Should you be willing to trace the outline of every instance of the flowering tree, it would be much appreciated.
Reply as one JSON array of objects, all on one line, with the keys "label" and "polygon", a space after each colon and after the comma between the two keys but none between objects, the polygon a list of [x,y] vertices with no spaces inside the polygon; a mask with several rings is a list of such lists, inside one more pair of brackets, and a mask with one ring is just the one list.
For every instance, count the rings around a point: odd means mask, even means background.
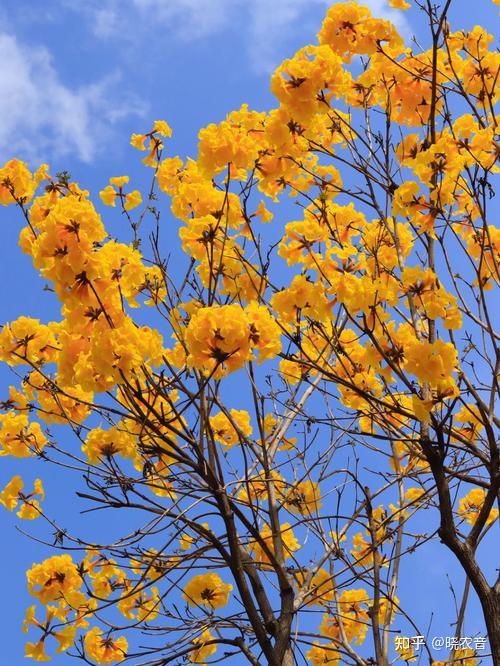
[{"label": "flowering tree", "polygon": [[[466,586],[457,601],[454,636],[460,640],[469,598],[479,599],[492,663],[500,665],[500,579],[478,559],[478,549],[494,547],[500,479],[495,398],[498,391],[498,335],[493,328],[492,301],[499,278],[500,233],[489,221],[497,151],[495,101],[499,62],[486,30],[456,31],[446,21],[450,0],[439,6],[421,1],[429,29],[427,45],[409,49],[393,26],[354,2],[334,4],[327,13],[315,45],[306,46],[275,70],[271,83],[278,107],[264,113],[244,107],[200,131],[197,159],[168,157],[169,126],[163,120],[131,140],[153,175],[148,193],[133,190],[126,176],[112,178],[99,197],[131,223],[124,243],[110,237],[89,195],[65,173],[52,177],[44,164],[34,175],[15,158],[0,168],[0,202],[17,205],[25,224],[19,242],[61,305],[61,319],[46,324],[24,315],[1,328],[0,356],[20,377],[4,397],[0,423],[1,454],[71,468],[82,482],[77,493],[86,509],[119,515],[120,536],[94,544],[44,512],[42,480],[28,488],[19,474],[0,493],[0,502],[22,519],[44,521],[56,537],[53,554],[27,571],[28,588],[36,603],[28,609],[26,655],[41,662],[64,650],[89,664],[245,663],[290,666],[296,663],[377,665],[416,660],[415,648],[393,637],[416,635],[430,663],[477,664],[475,645],[457,643],[444,661],[436,661],[427,635],[398,595],[404,560],[437,540],[456,557],[455,579],[465,572]],[[161,208],[168,196],[176,223]],[[405,0],[392,0],[392,5],[404,10]]]}]

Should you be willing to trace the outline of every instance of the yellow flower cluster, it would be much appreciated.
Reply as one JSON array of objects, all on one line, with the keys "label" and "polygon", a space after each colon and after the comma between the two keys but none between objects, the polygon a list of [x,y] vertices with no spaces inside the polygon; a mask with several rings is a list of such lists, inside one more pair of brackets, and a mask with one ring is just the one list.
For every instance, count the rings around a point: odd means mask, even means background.
[{"label": "yellow flower cluster", "polygon": [[241,441],[241,438],[249,437],[252,433],[252,427],[250,423],[250,415],[244,410],[239,410],[231,409],[228,415],[222,412],[210,417],[210,425],[214,435],[214,439],[223,445],[226,449],[230,448]]},{"label": "yellow flower cluster", "polygon": [[[322,635],[338,642],[341,638],[341,627],[348,641],[359,645],[363,643],[370,625],[370,609],[373,603],[367,592],[362,587],[357,589],[345,590],[338,596],[336,614],[325,613],[319,630]],[[390,622],[394,619],[395,605],[399,601],[394,597],[394,603],[383,597],[379,600],[379,621],[384,624],[387,616]]]},{"label": "yellow flower cluster", "polygon": [[[468,523],[474,525],[484,504],[486,495],[486,490],[482,488],[472,488],[465,496],[460,499],[458,510],[458,515]],[[485,522],[488,525],[497,521],[499,514],[498,508],[492,507]]]},{"label": "yellow flower cluster", "polygon": [[6,486],[0,494],[0,503],[4,505],[9,511],[13,511],[21,502],[21,506],[17,514],[21,518],[31,520],[38,518],[41,514],[40,501],[44,499],[45,495],[41,479],[35,479],[33,491],[29,494],[23,493],[24,483],[20,476],[16,474]]},{"label": "yellow flower cluster", "polygon": [[136,438],[133,434],[117,428],[112,428],[105,430],[99,427],[91,430],[88,434],[84,444],[82,446],[82,450],[85,454],[90,464],[95,464],[99,463],[101,459],[110,457],[118,454],[125,458],[128,458],[140,464],[140,458],[136,446]]},{"label": "yellow flower cluster", "polygon": [[142,203],[142,198],[141,194],[138,190],[134,190],[125,195],[123,191],[123,186],[129,182],[129,176],[122,176],[120,177],[114,177],[110,178],[110,184],[103,189],[99,194],[102,201],[105,205],[116,207],[116,197],[120,199],[124,210],[129,211],[138,206]]},{"label": "yellow flower cluster", "polygon": [[189,657],[190,662],[196,664],[204,665],[207,659],[217,651],[217,645],[215,637],[212,634],[209,629],[205,629],[201,634],[193,640],[193,644],[194,648]]},{"label": "yellow flower cluster", "polygon": [[77,591],[81,588],[83,581],[77,567],[69,554],[52,556],[40,564],[35,564],[27,573],[28,588],[31,595],[36,597],[43,604],[63,598],[68,599],[72,593]]},{"label": "yellow flower cluster", "polygon": [[[165,120],[156,120],[150,130],[130,137],[161,191],[171,198],[171,212],[178,221],[180,245],[191,266],[178,294],[163,264],[142,257],[137,226],[129,213],[143,203],[141,191],[130,188],[128,175],[111,177],[98,195],[105,206],[119,207],[133,227],[135,242],[128,244],[113,241],[87,192],[63,174],[53,178],[44,164],[33,174],[21,160],[10,160],[0,168],[0,204],[19,206],[26,221],[19,244],[61,303],[61,321],[45,323],[23,315],[0,330],[0,360],[24,372],[20,389],[11,387],[0,418],[0,454],[22,458],[40,455],[53,437],[31,415],[47,424],[68,425],[80,435],[86,463],[113,469],[121,457],[140,474],[140,489],[172,501],[186,497],[175,460],[190,454],[188,442],[196,440],[187,422],[190,411],[170,383],[195,382],[212,396],[207,434],[226,450],[247,442],[256,454],[248,478],[231,493],[241,512],[256,511],[271,498],[300,523],[312,523],[324,503],[319,483],[304,475],[287,478],[284,466],[260,467],[259,451],[288,451],[288,462],[299,454],[296,438],[279,435],[276,416],[265,414],[255,441],[249,412],[219,405],[219,381],[245,367],[254,378],[251,363],[269,361],[287,387],[316,378],[328,384],[365,436],[392,435],[389,463],[398,475],[414,476],[414,483],[391,509],[405,518],[432,496],[419,476],[430,472],[418,438],[448,412],[450,442],[474,450],[487,424],[483,413],[462,391],[462,352],[452,333],[470,319],[485,329],[480,294],[499,284],[500,230],[487,223],[476,182],[489,194],[489,177],[500,172],[493,102],[498,90],[500,55],[492,49],[493,37],[478,25],[468,32],[452,32],[446,23],[440,36],[447,47],[416,52],[406,48],[395,27],[356,2],[335,2],[326,14],[315,44],[305,46],[275,69],[270,85],[278,106],[267,112],[252,111],[246,104],[200,131],[196,160],[163,155],[164,142],[173,132]],[[37,620],[35,605],[28,610],[24,627],[42,630],[42,639],[26,644],[26,656],[46,661],[45,638],[53,636],[60,652],[67,650],[101,603],[115,605],[125,619],[139,624],[156,618],[163,597],[157,581],[196,555],[197,531],[180,526],[172,540],[180,545],[172,554],[142,549],[126,565],[91,548],[79,565],[66,553],[33,565],[27,574],[29,591],[46,609],[46,621]],[[321,566],[310,576],[305,568],[290,569],[302,606],[322,606],[321,642],[314,642],[306,656],[313,665],[340,663],[343,639],[361,645],[372,621],[372,601],[365,589],[336,590],[331,572]],[[382,545],[392,539],[391,518],[380,505],[372,510],[371,527],[352,535],[353,567],[388,566]],[[187,605],[211,612],[227,605],[233,588],[212,570],[192,577],[182,589]],[[481,305],[476,316],[456,286],[465,276],[440,277],[448,256],[431,262],[431,247],[445,241],[444,229],[469,260],[471,300]],[[40,516],[44,490],[38,478],[30,494],[16,475],[0,493],[0,503],[26,520]],[[128,653],[127,639],[95,626],[83,638],[86,656],[98,663],[121,662]],[[257,570],[272,570],[277,535],[259,515],[260,537],[254,532],[243,540]],[[216,652],[219,635],[203,623],[190,636],[186,653],[192,663],[203,664]],[[485,504],[486,490],[474,487],[458,503],[457,517],[473,526]],[[162,333],[131,314],[140,305],[155,305],[175,343],[165,350]],[[106,407],[93,402],[100,392],[119,403],[124,412],[105,426],[84,423],[93,412],[106,413]],[[288,521],[279,526],[285,561],[296,558],[301,545]],[[285,192],[296,198],[296,212],[280,226],[273,206]],[[468,96],[469,107],[454,118],[445,99],[455,91]],[[384,138],[374,127],[358,127],[376,114],[398,129]],[[392,621],[397,600],[381,599],[380,622]],[[270,266],[275,247],[286,278],[275,279]],[[333,163],[349,165],[362,184],[343,178]],[[154,186],[143,207],[156,217]],[[388,0],[391,8],[408,9],[407,0]],[[486,525],[498,520],[498,509],[491,508]],[[266,256],[263,228],[273,242]],[[475,663],[474,655],[463,652],[464,661]],[[446,409],[455,397],[458,407]]]},{"label": "yellow flower cluster", "polygon": [[281,329],[266,307],[253,303],[245,309],[236,304],[198,308],[191,318],[185,332],[185,341],[188,351],[187,364],[215,377],[220,377],[241,368],[246,362],[254,359],[257,352],[259,362],[276,357],[281,349],[280,337]]},{"label": "yellow flower cluster", "polygon": [[87,655],[99,664],[107,664],[115,662],[121,662],[126,656],[128,648],[128,643],[125,637],[121,636],[115,639],[109,635],[104,635],[102,630],[98,627],[94,627],[85,635],[84,644]]},{"label": "yellow flower cluster", "polygon": [[200,606],[204,605],[212,609],[224,607],[229,602],[229,594],[233,588],[232,584],[224,583],[217,573],[208,573],[194,576],[187,584],[184,588],[183,597],[190,606]]},{"label": "yellow flower cluster", "polygon": [[[270,564],[271,560],[268,551],[274,555],[273,531],[269,525],[265,524],[260,531],[259,540],[251,541],[248,547],[249,552],[253,555],[255,561],[260,564],[266,566]],[[280,525],[280,533],[283,546],[284,556],[285,560],[290,559],[293,555],[301,546],[294,533],[290,523],[286,522]]]},{"label": "yellow flower cluster", "polygon": [[295,576],[300,591],[302,591],[304,602],[307,606],[312,605],[318,605],[327,606],[334,600],[334,586],[332,576],[323,568],[321,568],[311,576],[301,572]]},{"label": "yellow flower cluster", "polygon": [[4,164],[0,169],[0,204],[5,205],[16,203],[27,204],[32,198],[36,189],[42,180],[46,177],[47,165],[42,165],[34,175],[29,171],[25,163],[17,159],[13,159]]}]

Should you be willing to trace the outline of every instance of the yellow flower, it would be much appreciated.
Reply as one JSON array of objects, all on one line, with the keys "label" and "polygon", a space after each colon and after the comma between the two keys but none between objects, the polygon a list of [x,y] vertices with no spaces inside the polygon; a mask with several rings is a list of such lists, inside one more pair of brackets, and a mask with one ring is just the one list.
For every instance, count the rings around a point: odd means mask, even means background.
[{"label": "yellow flower", "polygon": [[184,589],[183,596],[190,606],[205,605],[211,608],[219,608],[224,606],[228,603],[230,591],[234,588],[231,584],[224,583],[217,573],[207,573],[194,576],[187,584]]},{"label": "yellow flower", "polygon": [[396,56],[402,49],[403,43],[395,28],[389,21],[373,18],[368,7],[361,5],[356,2],[341,2],[333,5],[328,11],[318,36],[320,44],[328,44],[333,51],[341,56],[346,62],[350,62],[352,55],[357,54],[374,54],[378,49],[378,44],[385,41],[384,48],[396,49]]},{"label": "yellow flower", "polygon": [[103,203],[108,206],[116,206],[115,200],[117,196],[117,192],[111,185],[107,185],[104,189],[99,192],[99,195]]},{"label": "yellow flower", "polygon": [[105,558],[100,566],[98,571],[94,577],[92,584],[93,589],[93,593],[97,598],[102,599],[108,598],[116,587],[126,585],[127,580],[125,572],[118,568],[114,560],[106,560]]},{"label": "yellow flower", "polygon": [[[481,510],[485,500],[486,494],[486,490],[482,488],[474,488],[465,496],[459,501],[458,515],[468,523],[472,525],[474,524]],[[485,523],[488,525],[496,521],[499,514],[498,510],[493,506]]]},{"label": "yellow flower", "polygon": [[266,207],[263,201],[261,201],[258,206],[255,213],[256,216],[260,217],[262,223],[266,223],[271,222],[274,216]]},{"label": "yellow flower", "polygon": [[34,499],[37,495],[42,501],[45,496],[41,479],[36,479],[34,483],[34,489],[29,495],[21,492],[24,486],[24,483],[20,476],[14,476],[11,480],[0,494],[0,502],[10,511],[17,507],[20,501],[22,504],[17,514],[21,518],[31,520],[39,517],[41,513],[40,505],[38,499]]},{"label": "yellow flower", "polygon": [[440,339],[433,343],[416,341],[408,345],[405,351],[406,361],[406,369],[410,372],[416,375],[420,382],[428,382],[435,386],[444,381],[450,379],[453,372],[456,368],[457,362],[457,351],[452,343],[447,343]]},{"label": "yellow flower", "polygon": [[20,498],[19,497],[20,492],[24,486],[24,482],[20,476],[14,476],[11,480],[0,494],[0,503],[4,505],[9,511],[13,511],[13,509],[17,507]]},{"label": "yellow flower", "polygon": [[432,409],[433,404],[433,400],[422,400],[418,395],[412,394],[412,409],[415,415],[416,419],[423,423],[428,423],[430,420],[430,413]]},{"label": "yellow flower", "polygon": [[74,643],[76,634],[78,627],[75,625],[69,625],[59,631],[53,633],[54,637],[59,643],[56,653],[61,653],[69,649]]},{"label": "yellow flower", "polygon": [[29,606],[27,609],[25,618],[23,622],[23,633],[27,633],[30,625],[39,626],[41,624],[37,621],[35,616],[36,612],[36,605]]},{"label": "yellow flower", "polygon": [[227,449],[240,442],[240,432],[242,437],[249,437],[252,432],[252,427],[250,423],[250,415],[244,410],[230,409],[230,419],[223,411],[210,418],[210,425],[214,434],[214,439],[223,445]]},{"label": "yellow flower", "polygon": [[[260,541],[251,541],[247,549],[253,554],[255,561],[267,566],[270,562],[268,555],[261,541],[264,542],[268,550],[273,554],[274,548],[271,526],[265,524],[260,533]],[[300,544],[294,534],[290,523],[283,523],[280,528],[285,560],[289,559],[295,551],[300,548]]]},{"label": "yellow flower", "polygon": [[129,176],[121,176],[119,177],[112,177],[109,179],[110,185],[112,185],[120,189],[124,187],[122,186],[126,184],[129,182]]},{"label": "yellow flower", "polygon": [[130,211],[138,206],[142,203],[142,198],[141,193],[137,190],[135,190],[125,196],[125,202],[123,207],[126,211]]},{"label": "yellow flower", "polygon": [[455,421],[463,425],[455,428],[458,434],[459,434],[466,439],[473,442],[476,441],[484,427],[482,417],[480,412],[476,405],[472,404],[464,404],[461,408],[455,415]]},{"label": "yellow flower", "polygon": [[24,162],[14,159],[9,161],[0,168],[0,204],[5,205],[11,204],[17,201],[24,203],[30,201],[33,195],[35,188],[38,183],[34,181],[31,173],[27,168]]},{"label": "yellow flower", "polygon": [[389,0],[389,3],[392,8],[405,10],[411,7],[410,3],[405,0]]},{"label": "yellow flower", "polygon": [[[367,541],[362,533],[360,532],[353,535],[353,547],[351,551],[351,554],[355,560],[354,565],[358,567],[365,567],[369,568],[373,566],[374,560],[374,550],[371,541]],[[384,558],[377,549],[376,554],[377,560],[380,566],[388,566],[385,556]]]},{"label": "yellow flower", "polygon": [[297,275],[293,279],[289,287],[273,295],[271,302],[273,309],[278,313],[280,321],[295,324],[299,318],[299,314],[306,316],[319,321],[327,320],[331,315],[331,311],[333,304],[325,295],[325,290],[323,286],[320,282],[314,283],[304,275]]},{"label": "yellow flower", "polygon": [[[406,663],[417,661],[417,657],[412,646],[406,647],[396,645],[396,651],[400,660],[408,662]],[[435,666],[436,662],[433,662],[433,666]]]},{"label": "yellow flower", "polygon": [[177,157],[163,159],[158,168],[156,175],[160,189],[170,195],[174,195],[179,182],[179,176],[183,166],[182,160],[178,157]]},{"label": "yellow flower", "polygon": [[66,596],[71,592],[79,590],[83,583],[82,579],[78,571],[77,567],[73,562],[71,556],[67,554],[63,554],[50,557],[40,564],[34,564],[31,569],[27,571],[27,576],[28,588],[31,595],[36,597],[40,602],[45,604],[48,602],[55,601]]},{"label": "yellow flower", "polygon": [[4,361],[11,365],[25,364],[27,360],[34,365],[41,362],[45,363],[55,361],[55,351],[57,347],[57,341],[53,325],[42,325],[38,319],[22,316],[8,324],[4,325],[0,333],[0,360]]},{"label": "yellow flower", "polygon": [[25,646],[25,657],[31,658],[35,661],[49,661],[52,659],[45,652],[44,645],[44,641],[43,639],[36,643],[28,642]]},{"label": "yellow flower", "polygon": [[370,624],[370,620],[368,612],[368,606],[369,598],[366,590],[359,588],[358,589],[344,590],[340,595],[338,601],[338,617],[325,613],[320,628],[320,633],[325,636],[339,641],[341,635],[340,631],[339,618],[341,620],[346,637],[348,641],[353,641],[358,645],[363,643]]},{"label": "yellow flower", "polygon": [[340,658],[340,654],[336,647],[335,643],[324,644],[314,643],[311,649],[306,653],[306,657],[313,666],[336,666],[339,662]]},{"label": "yellow flower", "polygon": [[162,120],[156,120],[154,124],[153,131],[164,137],[172,137],[172,130],[166,121]]},{"label": "yellow flower", "polygon": [[90,464],[99,464],[101,461],[118,454],[125,458],[135,461],[138,457],[137,444],[137,438],[134,434],[114,426],[106,431],[99,427],[89,431],[86,439],[82,447],[82,451],[87,457]]},{"label": "yellow flower", "polygon": [[[196,664],[204,665],[207,658],[213,655],[217,649],[217,645],[214,637],[208,629],[205,629],[199,637],[196,637],[193,641],[194,648],[189,657],[190,662]],[[211,641],[215,641],[212,644]]]},{"label": "yellow flower", "polygon": [[420,499],[425,493],[425,489],[415,487],[411,487],[406,490],[405,495],[405,499],[408,503],[418,505]]},{"label": "yellow flower", "polygon": [[134,619],[139,622],[150,621],[154,619],[158,614],[160,602],[158,587],[151,587],[148,594],[146,590],[142,590],[134,593],[130,588],[130,583],[124,583],[124,591],[122,597],[118,603],[118,610],[128,619]]},{"label": "yellow flower", "polygon": [[247,305],[245,312],[248,322],[250,338],[250,342],[253,348],[258,351],[258,362],[260,365],[264,360],[274,358],[281,352],[281,344],[280,340],[281,330],[277,322],[266,307],[253,302]]},{"label": "yellow flower", "polygon": [[274,470],[270,471],[269,476],[267,476],[264,470],[260,470],[257,476],[251,477],[246,480],[244,488],[238,492],[238,499],[245,504],[250,504],[256,501],[262,502],[268,499],[268,490],[269,482],[272,481],[278,494],[283,495],[286,485],[284,478]]},{"label": "yellow flower", "polygon": [[106,664],[118,661],[122,661],[126,656],[128,647],[128,643],[124,635],[114,640],[110,635],[103,639],[103,631],[97,627],[93,627],[90,631],[86,633],[84,641],[85,650],[88,657],[95,660],[98,664]]},{"label": "yellow flower", "polygon": [[185,336],[189,355],[187,360],[189,365],[210,372],[215,370],[215,376],[219,376],[242,367],[245,361],[251,357],[251,346],[247,319],[243,309],[238,304],[224,306],[199,308],[192,316],[188,325]]},{"label": "yellow flower", "polygon": [[[453,656],[452,663],[457,666],[477,666],[479,661],[477,657],[477,653],[471,648],[462,648],[453,651]],[[449,664],[449,660],[444,661],[433,661],[431,666],[446,666]]]},{"label": "yellow flower", "polygon": [[179,540],[181,550],[185,551],[190,549],[194,541],[194,537],[188,534],[182,534]]},{"label": "yellow flower", "polygon": [[[332,576],[324,568],[320,568],[313,576],[306,590],[303,598],[306,605],[327,605],[334,599],[334,588]],[[296,577],[298,583],[301,588],[305,585],[307,574],[300,572]]]},{"label": "yellow flower", "polygon": [[147,138],[147,136],[143,134],[132,134],[130,144],[137,149],[142,151],[146,150],[146,148],[144,144]]},{"label": "yellow flower", "polygon": [[285,494],[284,505],[290,511],[305,516],[317,513],[322,505],[320,491],[318,483],[308,480],[293,485]]}]

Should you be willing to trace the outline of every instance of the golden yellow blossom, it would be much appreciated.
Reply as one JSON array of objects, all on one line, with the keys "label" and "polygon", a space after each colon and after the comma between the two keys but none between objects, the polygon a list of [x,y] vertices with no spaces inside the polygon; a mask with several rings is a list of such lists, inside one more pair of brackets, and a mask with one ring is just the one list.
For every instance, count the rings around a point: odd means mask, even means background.
[{"label": "golden yellow blossom", "polygon": [[[32,520],[38,518],[41,514],[41,510],[39,501],[44,499],[45,495],[41,479],[35,479],[34,486],[32,493],[23,493],[24,483],[20,476],[14,476],[11,480],[0,494],[0,503],[4,505],[9,511],[13,511],[21,501],[21,506],[17,514],[20,518]],[[38,496],[38,500],[34,498]]]},{"label": "golden yellow blossom", "polygon": [[125,658],[128,648],[128,643],[125,637],[121,636],[115,639],[110,635],[105,636],[100,628],[94,627],[86,633],[84,641],[85,650],[88,656],[100,664],[106,664],[121,661]]},{"label": "golden yellow blossom", "polygon": [[313,514],[317,514],[322,505],[319,484],[310,480],[305,480],[293,485],[286,491],[283,504],[286,508],[293,513],[297,513],[305,516]]},{"label": "golden yellow blossom", "polygon": [[[460,499],[458,511],[458,515],[468,523],[472,525],[475,523],[483,506],[486,496],[486,490],[482,488],[473,488],[464,497]],[[486,520],[486,524],[488,525],[494,522],[498,519],[498,509],[493,506]]]},{"label": "golden yellow blossom", "polygon": [[247,437],[251,435],[252,431],[252,427],[250,423],[250,415],[244,410],[239,410],[231,409],[229,418],[223,411],[210,417],[210,425],[213,431],[215,440],[222,444],[225,448],[229,448],[240,442],[240,437]]},{"label": "golden yellow blossom", "polygon": [[[271,561],[267,551],[274,554],[274,547],[272,535],[272,529],[266,523],[260,531],[260,541],[251,541],[248,547],[256,562],[267,566]],[[294,552],[300,548],[300,544],[293,531],[290,523],[283,523],[280,527],[281,538],[283,543],[284,556],[285,560],[291,558]],[[261,543],[264,542],[265,546]]]},{"label": "golden yellow blossom", "polygon": [[334,643],[324,644],[315,643],[310,650],[306,653],[306,657],[313,666],[336,666],[339,662],[340,658],[340,654]]},{"label": "golden yellow blossom", "polygon": [[183,597],[190,606],[203,605],[213,608],[219,608],[225,606],[228,602],[229,598],[229,594],[233,588],[232,584],[224,583],[218,574],[214,573],[195,575],[187,584],[184,588]]},{"label": "golden yellow blossom", "polygon": [[189,657],[190,662],[195,664],[204,665],[207,658],[213,655],[217,650],[217,644],[214,637],[209,629],[205,629],[200,636],[195,638],[193,641],[194,648]]},{"label": "golden yellow blossom", "polygon": [[31,569],[27,571],[27,575],[28,589],[31,595],[36,597],[40,602],[45,604],[51,601],[56,601],[67,596],[71,593],[80,589],[83,583],[82,579],[77,567],[69,554],[51,556],[40,564],[34,564]]}]

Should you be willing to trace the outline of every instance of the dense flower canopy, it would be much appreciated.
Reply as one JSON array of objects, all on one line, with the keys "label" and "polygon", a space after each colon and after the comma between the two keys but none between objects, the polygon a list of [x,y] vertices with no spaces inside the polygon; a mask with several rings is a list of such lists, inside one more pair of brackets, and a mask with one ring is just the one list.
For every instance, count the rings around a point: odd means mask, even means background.
[{"label": "dense flower canopy", "polygon": [[[131,660],[160,665],[183,657],[198,665],[224,658],[286,666],[301,652],[311,664],[386,664],[393,657],[412,662],[414,653],[394,652],[391,631],[415,633],[397,595],[400,558],[428,541],[410,528],[415,514],[428,511],[442,540],[458,558],[485,608],[500,608],[500,597],[477,564],[474,553],[498,520],[499,459],[494,408],[498,335],[492,328],[493,301],[499,281],[500,232],[488,219],[493,175],[498,173],[495,104],[500,59],[486,30],[453,31],[442,8],[428,10],[431,43],[423,49],[406,45],[394,26],[355,2],[338,2],[328,10],[315,44],[307,45],[276,68],[270,83],[278,105],[265,113],[244,106],[200,131],[196,159],[169,155],[170,126],[162,120],[130,139],[152,177],[151,193],[138,191],[129,176],[112,176],[99,194],[102,205],[119,210],[132,232],[123,242],[113,237],[89,193],[65,174],[52,175],[46,164],[33,173],[17,158],[0,168],[0,204],[18,206],[24,222],[18,242],[61,305],[61,319],[45,323],[25,315],[4,325],[0,333],[0,359],[17,371],[21,381],[7,389],[0,416],[0,454],[17,458],[42,458],[60,465],[66,459],[84,475],[89,503],[143,513],[146,521],[132,524],[133,536],[111,544],[88,544],[73,534],[70,550],[37,563],[27,572],[28,590],[38,603],[28,609],[26,655],[40,662],[68,649],[93,665]],[[17,474],[0,493],[0,503],[23,519],[44,519],[42,480],[30,486]],[[162,255],[162,228],[177,224],[179,264],[172,268]],[[144,629],[161,639],[155,649],[140,647],[133,630]],[[494,659],[499,660],[500,639],[486,610],[485,620]],[[464,650],[460,663],[475,666],[478,654]],[[392,7],[404,10],[414,3],[392,0]],[[161,218],[161,204],[169,200],[171,213]],[[70,432],[78,446],[65,445]]]}]

